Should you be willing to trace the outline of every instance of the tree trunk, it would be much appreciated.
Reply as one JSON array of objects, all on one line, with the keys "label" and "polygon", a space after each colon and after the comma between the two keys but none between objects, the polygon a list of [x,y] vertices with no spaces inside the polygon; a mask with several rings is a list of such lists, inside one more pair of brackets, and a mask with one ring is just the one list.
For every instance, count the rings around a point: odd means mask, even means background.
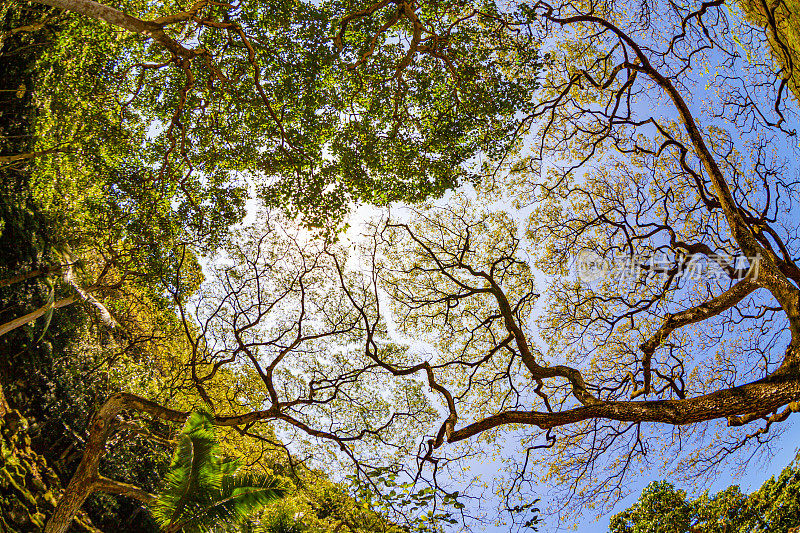
[{"label": "tree trunk", "polygon": [[[134,410],[147,413],[166,422],[184,423],[189,412],[173,410],[141,397],[127,393],[116,393],[109,397],[96,413],[88,429],[89,433],[81,462],[58,503],[57,508],[46,524],[44,533],[65,533],[84,502],[94,492],[100,490],[135,498],[144,503],[150,503],[154,497],[137,487],[111,480],[100,475],[98,469],[100,460],[106,449],[106,442],[111,433],[115,419],[124,410]],[[214,424],[224,426],[236,426],[278,417],[279,413],[273,410],[255,411],[240,415],[214,417]]]},{"label": "tree trunk", "polygon": [[20,274],[0,281],[0,287],[8,286],[33,278],[48,274],[62,271],[70,265],[59,265],[55,266],[47,266]]},{"label": "tree trunk", "polygon": [[130,394],[114,394],[102,405],[94,417],[89,427],[89,434],[81,462],[59,501],[55,511],[45,526],[44,533],[65,533],[74,517],[85,501],[93,492],[101,490],[133,497],[145,503],[151,502],[153,497],[135,486],[120,483],[101,476],[98,469],[100,460],[106,450],[106,442],[111,432],[115,418],[122,411],[129,408],[136,408],[153,411],[165,420],[181,422],[186,419],[188,413],[171,410]]},{"label": "tree trunk", "polygon": [[1,336],[19,327],[34,321],[45,314],[50,308],[55,309],[73,304],[78,300],[78,296],[70,296],[53,303],[45,305],[30,313],[0,325],[0,336]]},{"label": "tree trunk", "polygon": [[131,32],[148,36],[163,46],[176,56],[185,57],[192,55],[190,51],[165,34],[162,25],[155,22],[142,20],[110,7],[91,0],[34,0],[40,3],[75,12],[94,19],[103,21]]}]

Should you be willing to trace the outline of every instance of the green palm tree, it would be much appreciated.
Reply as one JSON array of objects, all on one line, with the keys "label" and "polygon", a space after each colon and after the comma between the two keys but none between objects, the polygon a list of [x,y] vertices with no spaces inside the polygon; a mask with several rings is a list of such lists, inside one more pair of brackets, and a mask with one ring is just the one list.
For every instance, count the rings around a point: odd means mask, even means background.
[{"label": "green palm tree", "polygon": [[206,410],[200,410],[191,414],[179,437],[179,441],[165,479],[165,485],[151,508],[153,517],[165,533],[190,533],[211,531],[236,524],[285,494],[286,490],[275,477],[250,473],[239,473],[239,461],[220,457],[212,414]]}]

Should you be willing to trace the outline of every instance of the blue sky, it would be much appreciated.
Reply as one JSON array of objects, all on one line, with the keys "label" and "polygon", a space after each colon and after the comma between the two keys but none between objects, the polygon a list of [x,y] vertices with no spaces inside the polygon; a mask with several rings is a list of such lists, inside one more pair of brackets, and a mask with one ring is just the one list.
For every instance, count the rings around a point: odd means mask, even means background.
[{"label": "blue sky", "polygon": [[[791,418],[784,423],[787,427],[786,431],[775,444],[776,454],[767,462],[754,461],[742,476],[736,477],[732,475],[730,471],[718,478],[714,483],[707,487],[712,494],[733,484],[738,484],[744,492],[753,492],[772,476],[777,476],[794,458],[800,446],[800,424],[795,423]],[[607,533],[610,517],[625,509],[634,503],[638,497],[640,492],[649,482],[666,478],[656,476],[642,480],[639,491],[635,492],[615,506],[613,511],[597,519],[588,517],[578,524],[577,531],[584,533]],[[685,489],[690,492],[691,488],[685,486],[679,482],[674,482],[675,485]]]}]

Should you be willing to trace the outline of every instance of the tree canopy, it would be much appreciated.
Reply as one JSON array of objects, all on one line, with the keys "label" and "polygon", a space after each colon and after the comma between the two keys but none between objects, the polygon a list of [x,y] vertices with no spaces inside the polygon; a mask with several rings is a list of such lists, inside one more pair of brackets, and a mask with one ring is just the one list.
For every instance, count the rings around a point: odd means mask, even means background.
[{"label": "tree canopy", "polygon": [[734,485],[711,496],[707,490],[695,499],[688,499],[685,491],[676,489],[672,484],[663,481],[650,483],[642,493],[638,501],[628,509],[611,518],[610,533],[686,533],[695,532],[700,533],[722,531],[727,533],[768,531],[772,532],[793,533],[800,525],[800,474],[796,458],[792,464],[783,469],[777,478],[771,477],[756,491],[749,495],[743,493],[739,487]]},{"label": "tree canopy", "polygon": [[[67,10],[70,29],[61,33],[65,47],[47,53],[54,68],[40,91],[61,102],[61,109],[50,103],[54,120],[43,125],[39,144],[43,149],[73,143],[68,153],[95,160],[125,141],[122,157],[139,179],[181,199],[184,214],[197,227],[214,228],[240,197],[235,188],[246,180],[266,200],[303,216],[308,225],[336,228],[353,200],[381,205],[393,201],[418,201],[476,176],[466,164],[480,153],[500,154],[512,147],[520,120],[516,114],[530,106],[539,62],[537,48],[527,35],[509,31],[499,7],[492,3],[446,2],[417,9],[403,3],[381,2],[372,5],[347,2],[224,3],[201,0],[186,11],[174,3],[151,4],[132,2],[113,7],[81,0],[49,0],[41,2]],[[85,79],[87,64],[63,60],[77,34],[83,34],[84,62],[105,61],[101,79]],[[81,139],[111,134],[114,138],[107,148],[78,148]],[[80,111],[70,104],[79,96]]]},{"label": "tree canopy", "polygon": [[[656,468],[704,481],[727,465],[763,454],[800,404],[800,257],[796,75],[791,5],[710,1],[495,2],[200,2],[188,7],[166,2],[101,4],[87,0],[40,0],[5,9],[4,49],[24,83],[3,82],[17,102],[4,134],[4,225],[26,236],[26,255],[4,264],[4,290],[12,297],[0,339],[24,339],[24,358],[38,350],[64,306],[80,307],[70,340],[57,345],[65,360],[41,354],[42,368],[64,381],[57,360],[73,374],[68,390],[87,413],[68,485],[46,531],[64,531],[79,508],[97,491],[137,496],[132,484],[106,476],[103,456],[124,426],[164,438],[201,403],[210,406],[210,422],[261,469],[273,469],[277,452],[291,471],[351,474],[352,490],[385,527],[444,527],[453,516],[467,524],[496,519],[524,528],[537,525],[537,487],[548,484],[548,512],[565,515],[593,505],[602,510],[622,498],[639,472]],[[677,525],[698,522],[696,506],[668,484],[655,484],[646,493]],[[74,390],[86,365],[112,372],[90,402]],[[502,466],[490,485],[469,473],[470,462],[493,459]],[[343,233],[347,213],[358,203],[376,206],[364,222]]]}]

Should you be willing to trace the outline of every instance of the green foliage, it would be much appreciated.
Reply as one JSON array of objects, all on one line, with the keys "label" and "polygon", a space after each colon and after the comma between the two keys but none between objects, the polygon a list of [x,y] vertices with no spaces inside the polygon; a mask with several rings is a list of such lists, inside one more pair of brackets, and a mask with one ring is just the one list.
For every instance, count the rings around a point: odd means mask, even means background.
[{"label": "green foliage", "polygon": [[308,531],[307,527],[300,521],[291,516],[287,509],[283,508],[271,513],[262,522],[259,531],[266,533],[303,533]]},{"label": "green foliage", "polygon": [[410,481],[402,481],[391,468],[374,468],[368,472],[365,480],[355,476],[348,476],[350,489],[360,503],[386,515],[395,514],[403,518],[406,524],[404,531],[417,532],[437,532],[445,530],[445,524],[450,525],[458,524],[460,511],[465,508],[465,504],[459,501],[460,492],[447,493],[441,500],[441,508],[432,506],[436,498],[435,489],[431,487],[418,487]]},{"label": "green foliage", "polygon": [[[90,25],[41,5],[12,2],[1,6],[0,87],[0,152],[3,156],[56,148],[64,151],[48,156],[0,164],[0,280],[77,259],[74,272],[78,285],[91,285],[106,266],[107,289],[93,293],[122,325],[124,334],[98,327],[92,319],[92,310],[77,303],[64,308],[49,310],[42,318],[0,337],[0,377],[12,404],[24,410],[31,423],[32,448],[44,456],[66,483],[78,462],[89,416],[109,393],[121,388],[161,392],[156,384],[167,353],[179,358],[182,349],[174,334],[178,322],[165,292],[189,293],[200,282],[199,267],[194,256],[176,245],[198,237],[181,217],[179,200],[167,189],[143,180],[142,162],[130,154],[142,137],[135,124],[126,124],[109,89],[108,69],[127,43],[110,33],[93,32]],[[122,431],[103,458],[101,468],[105,474],[154,492],[169,461],[163,450],[147,439]],[[8,322],[54,300],[75,295],[57,270],[0,288],[0,323]],[[96,493],[85,506],[98,528],[116,531],[155,531],[155,524],[134,500]],[[220,222],[215,229],[222,233],[227,225]]]},{"label": "green foliage", "polygon": [[137,38],[74,15],[56,12],[51,35],[33,67],[34,75],[31,88],[37,106],[34,127],[35,147],[41,151],[58,147],[61,151],[50,156],[37,158],[31,184],[32,194],[51,221],[52,231],[75,248],[81,244],[125,240],[129,245],[124,251],[149,267],[143,272],[150,272],[161,247],[189,241],[201,247],[218,239],[227,227],[243,215],[244,191],[237,180],[230,176],[223,182],[210,175],[202,185],[197,176],[183,176],[170,169],[154,172],[155,161],[146,149],[149,124],[137,110],[124,105],[125,71],[143,51],[144,45]]},{"label": "green foliage", "polygon": [[707,491],[694,500],[687,499],[686,492],[665,481],[657,481],[647,485],[636,504],[611,518],[610,533],[710,533],[723,531],[727,533],[746,533],[765,532],[786,533],[800,525],[800,453],[794,461],[781,472],[776,480],[775,476],[768,480],[755,492],[749,495],[742,493],[739,487],[734,485],[710,497]]},{"label": "green foliage", "polygon": [[[206,4],[199,16],[236,25],[242,33],[223,31],[210,25],[179,24],[171,29],[186,46],[202,48],[208,55],[183,66],[170,62],[165,50],[137,36],[73,13],[61,15],[61,28],[37,64],[36,94],[41,110],[36,129],[39,148],[64,147],[64,152],[38,160],[38,195],[55,218],[80,218],[76,228],[103,227],[98,222],[115,218],[85,216],[86,212],[109,213],[108,199],[114,198],[123,211],[135,206],[146,227],[158,226],[174,206],[179,218],[189,222],[183,229],[208,238],[240,216],[245,194],[242,177],[246,176],[270,205],[284,206],[313,226],[337,225],[354,201],[385,205],[392,201],[416,202],[440,194],[465,179],[478,179],[465,165],[480,153],[498,156],[514,147],[514,134],[531,104],[539,62],[536,45],[509,31],[505,18],[514,18],[493,2],[454,0],[422,5],[415,15],[425,28],[425,42],[412,51],[401,43],[414,37],[408,21],[392,2],[368,16],[343,22],[345,15],[368,7],[372,2],[346,0],[261,2],[250,0],[231,8],[219,3]],[[173,2],[146,3],[130,0],[114,6],[144,20],[181,11]]]},{"label": "green foliage", "polygon": [[759,490],[752,494],[748,501],[748,509],[750,513],[747,524],[753,531],[787,532],[791,528],[797,528],[800,524],[800,454],[798,454],[792,464],[781,471],[777,478],[773,477],[766,481]]},{"label": "green foliage", "polygon": [[611,520],[610,528],[613,533],[682,533],[688,531],[693,513],[692,507],[686,500],[686,491],[676,489],[673,485],[664,481],[657,481],[651,483],[645,488],[636,504],[627,510],[614,516]]},{"label": "green foliage", "polygon": [[[182,366],[180,337],[170,295],[183,302],[203,278],[194,251],[212,250],[242,215],[246,194],[244,176],[270,204],[284,206],[313,226],[335,229],[353,200],[381,204],[435,197],[465,179],[478,179],[466,166],[480,151],[496,156],[514,147],[511,134],[520,124],[518,113],[530,104],[538,62],[536,47],[515,40],[499,22],[502,12],[493,2],[478,4],[458,0],[422,7],[417,16],[443,37],[437,54],[421,53],[407,60],[403,42],[410,36],[408,20],[382,29],[394,13],[391,7],[349,24],[334,44],[344,14],[364,8],[367,2],[243,2],[230,12],[220,5],[209,5],[203,15],[235,22],[246,32],[254,54],[230,35],[207,26],[183,25],[170,33],[206,49],[228,82],[219,83],[206,63],[194,62],[189,70],[167,62],[163,49],[140,37],[96,21],[26,1],[3,7],[2,155],[36,151],[52,152],[1,168],[0,273],[5,278],[74,255],[79,282],[89,285],[108,267],[109,288],[96,293],[127,332],[125,340],[93,325],[91,310],[78,306],[48,312],[44,318],[0,339],[5,383],[11,375],[23,376],[9,388],[14,403],[27,408],[37,421],[34,442],[68,479],[79,457],[88,418],[99,400],[120,387],[167,397],[156,374],[167,355]],[[160,501],[161,523],[171,530],[198,528],[222,518],[239,518],[279,493],[272,479],[236,474],[236,463],[221,460],[199,421],[196,432],[179,446]],[[100,466],[103,473],[151,491],[165,465],[153,442],[121,432]],[[384,503],[362,503],[331,483],[332,506],[304,502],[327,516],[313,520],[317,531],[346,520],[360,531],[396,529],[384,514]],[[55,275],[31,280],[1,292],[3,323],[72,292]],[[96,494],[86,504],[97,524],[108,530],[142,530],[153,525],[133,518],[138,505],[124,498]],[[147,3],[133,0],[113,5],[147,20],[185,8],[174,2]],[[420,512],[432,495],[398,488],[411,510]],[[449,513],[432,513],[421,521],[452,520]],[[363,56],[374,37],[375,54]],[[461,19],[475,6],[483,13]],[[460,507],[454,497],[445,502]]]},{"label": "green foliage", "polygon": [[167,532],[180,532],[206,531],[220,524],[236,524],[285,494],[285,490],[275,477],[250,473],[240,473],[238,461],[221,458],[211,413],[202,410],[192,413],[180,435],[171,465],[165,479],[165,485],[151,511],[158,524]]},{"label": "green foliage", "polygon": [[740,0],[740,4],[749,19],[763,27],[767,35],[773,59],[781,70],[781,77],[787,80],[789,89],[793,92],[795,99],[800,103],[800,3],[796,0]]}]

